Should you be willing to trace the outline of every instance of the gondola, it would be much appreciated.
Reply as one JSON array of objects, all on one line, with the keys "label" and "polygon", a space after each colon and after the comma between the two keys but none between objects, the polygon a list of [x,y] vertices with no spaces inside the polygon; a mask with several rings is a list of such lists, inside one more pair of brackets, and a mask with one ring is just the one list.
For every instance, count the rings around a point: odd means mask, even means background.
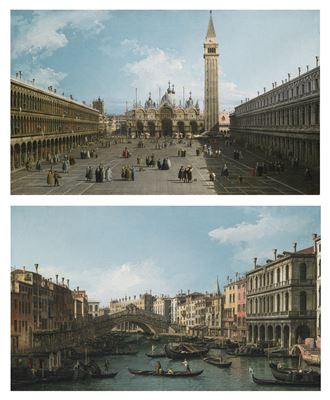
[{"label": "gondola", "polygon": [[313,368],[304,369],[285,367],[279,367],[279,364],[274,363],[270,361],[269,365],[272,373],[275,379],[282,381],[289,382],[296,382],[298,383],[303,382],[307,383],[311,382],[316,384],[320,384],[320,373],[312,369]]},{"label": "gondola", "polygon": [[176,348],[172,348],[168,345],[165,345],[164,349],[167,357],[176,360],[181,360],[195,358],[203,357],[204,356],[208,353],[209,349],[207,348],[199,348],[185,344],[181,344],[174,347]]},{"label": "gondola", "polygon": [[253,372],[252,371],[251,375],[253,382],[260,385],[270,386],[268,385],[277,386],[292,386],[299,387],[297,386],[306,387],[320,387],[320,382],[290,382],[277,380],[261,379],[254,376]]},{"label": "gondola", "polygon": [[229,368],[232,364],[232,362],[228,361],[224,361],[219,358],[209,357],[202,359],[207,363],[213,365],[219,368]]},{"label": "gondola", "polygon": [[166,357],[166,353],[164,352],[160,353],[145,353],[146,356],[152,358],[161,358]]},{"label": "gondola", "polygon": [[181,371],[174,371],[170,373],[169,373],[165,371],[161,373],[160,374],[155,371],[149,370],[137,370],[129,368],[128,367],[128,371],[132,374],[134,375],[149,376],[161,377],[172,378],[176,378],[180,377],[184,378],[193,377],[197,376],[203,373],[203,370],[193,371],[195,372]]}]

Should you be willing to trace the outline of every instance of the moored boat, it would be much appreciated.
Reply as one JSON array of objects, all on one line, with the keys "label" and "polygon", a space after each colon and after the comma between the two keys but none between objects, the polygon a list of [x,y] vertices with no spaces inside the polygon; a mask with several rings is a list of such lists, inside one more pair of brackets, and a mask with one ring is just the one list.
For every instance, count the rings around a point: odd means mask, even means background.
[{"label": "moored boat", "polygon": [[203,359],[206,363],[213,365],[219,368],[229,368],[232,364],[233,363],[229,361],[225,361],[220,358],[210,357],[208,357]]},{"label": "moored boat", "polygon": [[282,381],[289,382],[309,382],[317,384],[320,384],[320,379],[321,377],[319,372],[314,370],[311,368],[306,369],[286,367],[283,366],[279,363],[270,362],[269,365],[272,373],[275,379]]},{"label": "moored boat", "polygon": [[184,371],[164,371],[160,373],[155,372],[157,371],[147,370],[139,370],[128,368],[128,370],[131,374],[135,375],[148,376],[165,377],[170,378],[176,378],[180,377],[184,378],[193,377],[197,376],[203,373],[203,370],[193,371],[194,372]]},{"label": "moored boat", "polygon": [[304,387],[320,387],[320,381],[317,382],[313,381],[287,381],[279,380],[263,379],[255,377],[252,369],[250,369],[251,379],[252,377],[253,382],[260,385],[264,385],[269,386],[269,385],[276,386],[292,386],[299,387],[297,386]]},{"label": "moored boat", "polygon": [[179,343],[181,344],[171,345],[165,345],[164,349],[167,357],[173,359],[178,359],[182,360],[187,359],[203,357],[204,356],[208,353],[209,349],[185,343]]}]

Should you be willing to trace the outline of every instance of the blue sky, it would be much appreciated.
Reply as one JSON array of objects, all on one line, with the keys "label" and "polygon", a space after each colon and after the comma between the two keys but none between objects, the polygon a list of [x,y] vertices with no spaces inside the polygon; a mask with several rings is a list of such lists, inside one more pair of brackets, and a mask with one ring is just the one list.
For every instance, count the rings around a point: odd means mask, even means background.
[{"label": "blue sky", "polygon": [[277,248],[279,252],[292,249],[292,242],[298,242],[298,250],[312,245],[312,233],[320,233],[320,207],[224,207],[156,207],[152,206],[130,207],[12,207],[12,229],[11,234],[12,266],[33,268],[34,263],[40,263],[40,273],[47,278],[57,275],[70,279],[71,288],[78,286],[87,290],[90,299],[95,299],[106,305],[110,299],[142,293],[151,290],[155,294],[174,294],[181,290],[214,291],[218,275],[221,288],[226,282],[227,275],[234,279],[236,272],[242,273],[251,269],[253,256],[257,257],[260,264],[272,256],[272,249]]},{"label": "blue sky", "polygon": [[[194,98],[199,100],[199,104],[203,107],[203,42],[206,34],[209,15],[208,10],[180,11],[77,11],[17,11],[11,13],[11,73],[21,70],[25,80],[36,79],[36,84],[45,87],[52,85],[58,88],[58,92],[73,95],[77,100],[90,102],[98,96],[104,98],[107,111],[111,113],[124,112],[126,100],[130,107],[135,97],[135,88],[138,88],[138,97],[143,104],[150,91],[154,100],[158,100],[159,87],[164,91],[169,80],[175,84],[177,100],[182,99],[182,86],[186,89],[186,99],[190,89]],[[292,77],[296,76],[298,65],[305,71],[306,65],[315,66],[315,56],[319,54],[319,11],[228,11],[214,10],[213,16],[220,52],[220,109],[231,109],[247,97],[252,98],[265,87],[270,90],[273,81],[281,82],[290,71]]]}]

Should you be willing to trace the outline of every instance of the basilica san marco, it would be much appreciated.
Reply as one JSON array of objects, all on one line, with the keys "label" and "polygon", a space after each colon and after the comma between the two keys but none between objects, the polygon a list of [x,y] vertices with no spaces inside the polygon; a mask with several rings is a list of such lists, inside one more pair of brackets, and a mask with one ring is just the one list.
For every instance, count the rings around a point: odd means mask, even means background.
[{"label": "basilica san marco", "polygon": [[204,132],[204,118],[200,110],[198,102],[193,100],[191,92],[189,93],[189,97],[186,101],[184,98],[177,103],[175,96],[175,91],[174,86],[169,81],[168,87],[164,94],[157,103],[152,98],[150,92],[148,98],[145,102],[144,106],[139,102],[135,101],[133,108],[121,116],[117,126],[122,133],[142,135],[159,136],[169,136],[175,134],[187,135],[188,134],[198,134]]}]

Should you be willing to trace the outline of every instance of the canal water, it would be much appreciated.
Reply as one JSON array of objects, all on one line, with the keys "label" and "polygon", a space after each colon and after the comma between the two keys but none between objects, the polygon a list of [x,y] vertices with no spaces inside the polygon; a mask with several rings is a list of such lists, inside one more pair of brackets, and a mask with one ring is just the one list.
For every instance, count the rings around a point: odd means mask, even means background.
[{"label": "canal water", "polygon": [[[256,358],[236,357],[230,358],[232,365],[229,369],[221,369],[206,363],[202,359],[190,360],[189,365],[193,371],[203,369],[204,371],[202,375],[192,378],[179,378],[173,379],[161,377],[148,377],[131,375],[128,371],[128,367],[135,369],[153,369],[157,359],[148,358],[145,354],[151,351],[151,344],[138,346],[139,353],[135,355],[125,356],[109,356],[93,358],[99,365],[102,369],[106,359],[110,362],[110,371],[119,371],[115,378],[97,380],[92,379],[84,381],[72,382],[62,382],[51,384],[38,384],[28,387],[22,390],[31,390],[82,391],[202,391],[246,391],[285,390],[320,390],[313,388],[301,388],[297,387],[291,388],[276,386],[259,386],[252,381],[249,372],[250,366],[257,377],[273,379],[266,357]],[[159,358],[163,369],[171,368],[174,370],[186,370],[181,361],[176,361],[165,358]],[[219,350],[215,350],[211,349],[208,356],[217,356],[221,354],[226,357],[225,351]],[[296,366],[297,360],[281,359],[276,359],[288,365]]]}]

